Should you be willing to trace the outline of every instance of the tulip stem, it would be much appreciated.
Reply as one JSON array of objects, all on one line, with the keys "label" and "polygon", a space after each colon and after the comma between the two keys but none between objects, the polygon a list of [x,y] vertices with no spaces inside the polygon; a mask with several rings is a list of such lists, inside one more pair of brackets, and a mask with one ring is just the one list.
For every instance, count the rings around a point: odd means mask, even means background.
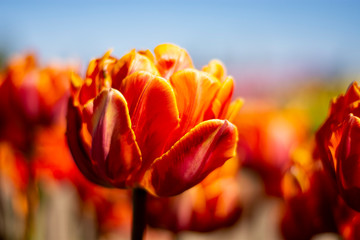
[{"label": "tulip stem", "polygon": [[34,218],[35,214],[34,210],[36,203],[37,193],[36,186],[34,178],[34,173],[33,171],[32,160],[28,158],[27,165],[29,173],[27,186],[26,190],[27,210],[26,221],[25,230],[25,234],[24,238],[25,240],[29,240],[33,239],[34,235]]},{"label": "tulip stem", "polygon": [[143,235],[145,231],[146,223],[146,196],[147,194],[145,190],[140,188],[134,188],[133,191],[133,215],[132,226],[131,239],[134,240],[141,240],[143,239]]},{"label": "tulip stem", "polygon": [[[7,234],[6,229],[7,228],[6,223],[5,206],[5,200],[6,200],[3,194],[3,188],[4,190],[3,183],[3,177],[1,173],[0,175],[0,225],[0,239],[5,239],[7,238]],[[0,162],[1,164],[1,159]]]}]

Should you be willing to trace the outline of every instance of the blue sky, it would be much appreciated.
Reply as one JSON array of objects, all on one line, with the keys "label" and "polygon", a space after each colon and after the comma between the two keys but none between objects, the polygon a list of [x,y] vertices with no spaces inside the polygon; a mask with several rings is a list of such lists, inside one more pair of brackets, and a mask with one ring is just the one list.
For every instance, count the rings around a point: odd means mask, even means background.
[{"label": "blue sky", "polygon": [[360,73],[360,1],[333,1],[329,0],[297,1],[188,1],[131,1],[127,2],[115,1],[66,1],[51,2],[41,1],[16,1],[0,2],[0,47],[6,48],[9,53],[22,52],[31,49],[35,50],[44,62],[55,58],[66,59],[77,58],[86,65],[91,58],[101,56],[109,47],[114,49],[114,55],[119,57],[131,49],[153,49],[158,43],[173,42],[187,49],[197,67],[201,67],[212,58],[218,58],[227,65],[230,73],[241,78],[258,71],[269,72],[275,79],[281,75],[292,74],[299,72]]}]

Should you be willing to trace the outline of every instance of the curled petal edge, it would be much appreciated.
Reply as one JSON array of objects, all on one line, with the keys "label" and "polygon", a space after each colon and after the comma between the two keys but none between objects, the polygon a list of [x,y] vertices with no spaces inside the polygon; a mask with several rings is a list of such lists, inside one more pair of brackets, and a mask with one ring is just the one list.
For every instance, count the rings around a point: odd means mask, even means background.
[{"label": "curled petal edge", "polygon": [[236,127],[226,120],[213,119],[201,123],[196,126],[185,135],[168,151],[160,157],[155,160],[146,173],[140,183],[144,188],[148,190],[151,194],[159,196],[171,196],[176,195],[192,187],[200,182],[211,172],[215,169],[221,166],[229,159],[235,156],[238,135]]},{"label": "curled petal edge", "polygon": [[94,170],[91,166],[91,160],[86,151],[82,145],[81,134],[81,128],[82,126],[80,110],[79,108],[73,105],[73,100],[74,99],[70,98],[68,103],[67,122],[66,136],[69,148],[75,162],[81,172],[85,175],[87,179],[96,184],[101,185],[106,187],[110,187],[108,183],[100,178],[98,176]]}]

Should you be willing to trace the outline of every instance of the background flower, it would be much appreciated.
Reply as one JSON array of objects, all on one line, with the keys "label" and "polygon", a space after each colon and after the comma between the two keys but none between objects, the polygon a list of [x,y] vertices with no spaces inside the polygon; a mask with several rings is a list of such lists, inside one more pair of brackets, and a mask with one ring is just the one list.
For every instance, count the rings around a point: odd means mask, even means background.
[{"label": "background flower", "polygon": [[64,112],[66,105],[66,101],[69,95],[69,80],[72,69],[69,67],[54,66],[40,67],[34,54],[14,57],[8,64],[7,68],[3,71],[2,76],[3,80],[0,83],[0,112],[2,113],[0,117],[0,139],[10,141],[17,147],[24,151],[30,151],[36,128],[49,125],[59,120]]},{"label": "background flower", "polygon": [[359,140],[359,110],[358,101],[360,98],[360,93],[357,82],[353,82],[349,87],[345,95],[341,95],[332,101],[330,112],[328,117],[317,133],[317,145],[319,153],[323,163],[334,182],[338,187],[339,192],[347,204],[360,212],[360,206],[358,200],[360,196],[359,191],[359,185],[358,177],[359,170],[358,166],[359,158],[358,150]]}]

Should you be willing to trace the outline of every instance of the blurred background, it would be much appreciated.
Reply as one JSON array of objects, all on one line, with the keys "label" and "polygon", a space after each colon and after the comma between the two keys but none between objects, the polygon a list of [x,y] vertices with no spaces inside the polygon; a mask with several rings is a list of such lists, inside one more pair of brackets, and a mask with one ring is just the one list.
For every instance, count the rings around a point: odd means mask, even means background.
[{"label": "blurred background", "polygon": [[295,83],[320,79],[342,78],[351,75],[355,76],[359,74],[360,54],[360,32],[358,25],[360,18],[358,13],[360,5],[357,1],[327,1],[323,0],[309,1],[293,1],[289,4],[285,1],[225,1],[220,4],[216,1],[136,1],[132,2],[104,1],[66,1],[61,3],[42,1],[17,1],[1,1],[2,13],[0,17],[1,51],[5,56],[31,50],[37,52],[43,62],[60,59],[64,61],[79,61],[85,69],[90,59],[101,56],[107,49],[112,48],[115,56],[120,56],[132,49],[152,49],[160,43],[169,42],[174,43],[188,50],[197,68],[204,66],[211,58],[217,58],[224,62],[229,74],[235,77],[239,94],[251,94],[264,92],[283,86],[290,86]]},{"label": "blurred background", "polygon": [[[315,132],[326,118],[331,99],[346,90],[348,85],[360,77],[360,1],[327,1],[323,0],[283,1],[133,1],[44,1],[15,1],[0,1],[0,67],[4,70],[13,56],[30,53],[35,54],[40,65],[59,64],[75,66],[83,77],[90,59],[101,57],[108,49],[113,49],[113,55],[119,58],[132,49],[140,50],[151,49],[161,43],[174,43],[186,49],[190,55],[196,68],[200,69],[212,59],[219,59],[226,66],[227,74],[233,76],[235,81],[234,99],[240,97],[245,100],[237,125],[239,129],[240,139],[238,154],[241,166],[240,173],[236,176],[240,197],[239,204],[242,210],[233,227],[209,233],[181,232],[176,235],[167,230],[149,232],[148,239],[218,239],[225,236],[229,239],[293,239],[283,231],[280,223],[286,209],[287,173],[295,163],[310,161],[313,157]],[[95,198],[99,189],[88,191],[73,186],[75,180],[67,181],[60,173],[51,173],[57,181],[37,183],[43,203],[37,208],[36,217],[35,239],[118,239],[119,234],[124,234],[126,240],[129,226],[128,219],[131,215],[127,210],[121,210],[120,217],[114,211],[123,207],[107,206],[104,202],[113,203],[119,201],[129,206],[127,193],[103,193],[104,198]],[[4,143],[1,152],[3,171],[2,186],[5,223],[7,239],[21,239],[14,224],[27,221],[21,215],[27,208],[26,200],[9,201],[16,193],[8,187],[15,174],[9,174],[8,159],[17,159],[15,151]],[[341,227],[311,229],[309,234],[301,239],[308,239],[315,236],[320,239],[338,239]],[[48,133],[46,129],[35,141],[46,141],[53,150],[58,140],[63,143],[62,130],[51,130],[57,134],[45,137]],[[51,154],[51,150],[40,149],[40,158]],[[100,216],[104,209],[109,210],[111,216]],[[106,222],[105,226],[97,225],[97,221]],[[316,235],[324,232],[337,232],[333,234]],[[48,164],[39,164],[41,169],[45,169]],[[14,169],[23,169],[16,163]],[[85,203],[78,204],[78,197]],[[47,231],[42,230],[41,226],[47,226]],[[65,158],[70,158],[68,149]]]}]

